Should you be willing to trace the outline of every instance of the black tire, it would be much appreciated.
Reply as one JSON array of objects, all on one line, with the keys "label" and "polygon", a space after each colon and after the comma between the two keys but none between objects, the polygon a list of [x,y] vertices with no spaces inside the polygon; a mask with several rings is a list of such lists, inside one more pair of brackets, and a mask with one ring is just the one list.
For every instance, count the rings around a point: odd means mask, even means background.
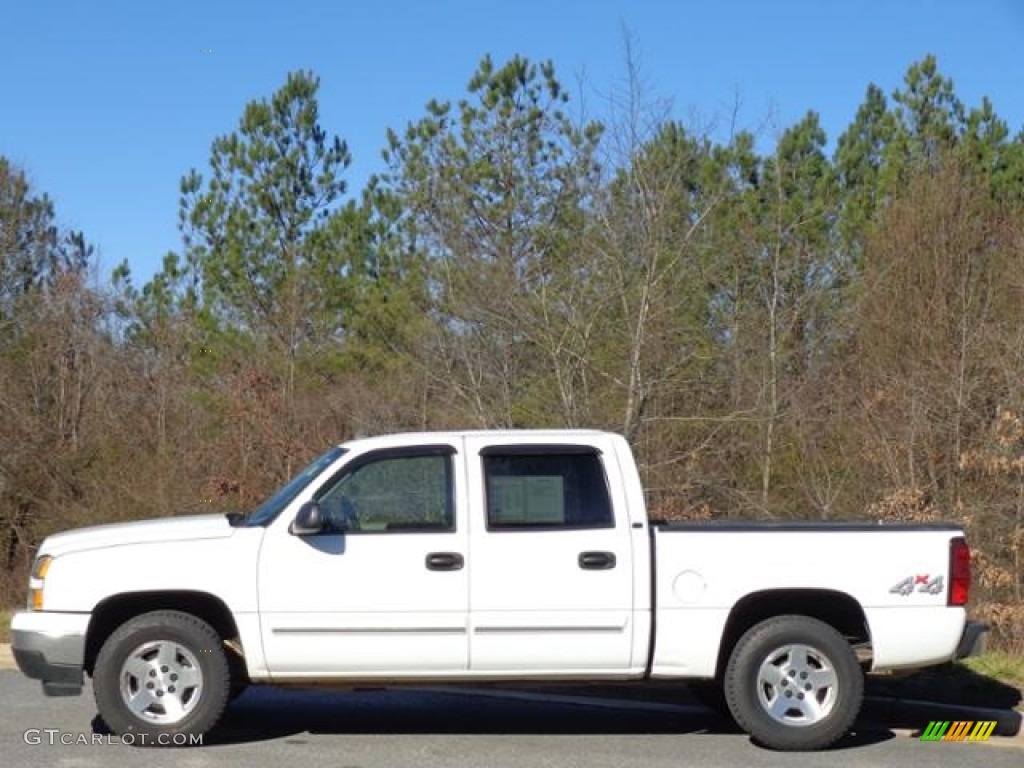
[{"label": "black tire", "polygon": [[848,732],[859,712],[863,697],[863,674],[851,645],[830,625],[806,616],[788,615],[773,618],[755,625],[742,636],[730,656],[725,675],[725,696],[735,721],[759,743],[770,748],[786,751],[810,751],[828,747]]},{"label": "black tire", "polygon": [[227,654],[231,681],[228,699],[229,703],[233,702],[243,694],[248,688],[250,684],[250,680],[244,659],[233,653]]},{"label": "black tire", "polygon": [[197,743],[194,738],[207,733],[219,719],[226,705],[231,685],[230,668],[220,638],[210,625],[192,615],[175,611],[156,611],[137,616],[116,629],[102,646],[93,671],[94,696],[99,713],[109,729],[126,741],[141,746],[179,746]]}]

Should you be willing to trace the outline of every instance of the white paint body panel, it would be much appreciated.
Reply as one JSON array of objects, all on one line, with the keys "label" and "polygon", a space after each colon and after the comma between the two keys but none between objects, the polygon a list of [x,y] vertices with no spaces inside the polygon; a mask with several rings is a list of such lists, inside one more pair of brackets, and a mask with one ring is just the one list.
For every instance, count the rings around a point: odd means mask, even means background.
[{"label": "white paint body panel", "polygon": [[[295,513],[286,511],[268,529],[259,564],[261,630],[267,663],[273,677],[280,679],[413,676],[438,677],[465,674],[468,667],[468,568],[452,571],[433,571],[426,569],[426,555],[439,552],[467,554],[464,474],[456,470],[453,475],[457,526],[455,533],[349,533],[302,537],[289,534],[287,527]],[[327,475],[331,475],[369,451],[356,449],[347,453]],[[291,505],[295,510],[323,484],[315,483]],[[433,440],[429,444],[447,443],[461,455],[462,440]]]},{"label": "white paint body panel", "polygon": [[867,611],[876,656],[873,667],[877,670],[912,669],[946,662],[952,658],[966,619],[966,611],[962,608],[952,608],[937,606],[905,608],[900,606],[871,608]]},{"label": "white paint body panel", "polygon": [[[647,637],[635,637],[634,565],[629,521],[620,483],[608,478],[616,527],[580,530],[487,530],[481,452],[483,448],[514,444],[520,440],[479,436],[466,439],[465,459],[469,490],[470,551],[474,557],[470,571],[470,668],[474,673],[501,674],[625,674],[630,671],[634,641],[644,642]],[[610,552],[617,558],[615,567],[605,570],[583,570],[578,563],[579,554],[589,551]],[[598,448],[603,456],[614,455],[614,445],[608,437],[597,436],[584,439],[581,444]],[[564,436],[536,437],[533,445],[572,443]]]},{"label": "white paint body panel", "polygon": [[109,524],[77,529],[52,535],[46,539],[46,553],[59,557],[66,552],[101,549],[132,544],[182,542],[211,539],[226,538],[232,535],[233,530],[224,516],[217,514],[206,514],[173,518]]},{"label": "white paint body panel", "polygon": [[[49,538],[39,552],[55,555],[45,581],[44,602],[45,616],[51,612],[78,612],[91,614],[101,602],[113,596],[147,592],[189,591],[211,595],[224,603],[235,618],[251,675],[255,678],[262,677],[265,666],[258,627],[256,566],[259,549],[265,533],[263,529],[231,528],[223,516],[211,516],[143,522],[138,527],[142,541],[132,542],[132,523],[111,526],[111,539],[103,538],[103,526],[53,537],[59,545],[50,550]],[[161,526],[165,525],[170,539],[162,541],[158,534]],[[75,544],[91,548],[74,549]],[[190,538],[181,535],[188,529]]]},{"label": "white paint body panel", "polygon": [[[222,516],[203,516],[96,527],[49,537],[39,551],[54,556],[45,583],[44,612],[32,614],[31,625],[63,632],[72,613],[80,624],[103,600],[130,592],[200,591],[221,600],[235,618],[252,679],[291,681],[560,678],[708,677],[714,674],[724,629],[734,608],[753,595],[772,590],[829,590],[855,599],[866,615],[876,670],[907,668],[942,662],[952,658],[966,620],[963,608],[946,608],[946,591],[895,593],[891,589],[904,579],[948,579],[949,541],[959,530],[733,530],[712,525],[650,531],[639,474],[624,438],[596,431],[497,431],[395,435],[348,442],[347,452],[292,501],[268,527],[230,527]],[[350,461],[375,450],[439,444],[451,445],[456,522],[455,532],[352,533],[301,537],[288,532],[298,508]],[[480,450],[490,445],[584,445],[599,451],[614,513],[614,527],[579,530],[488,531]],[[425,556],[438,552],[461,553],[466,566],[450,572],[426,569]],[[581,570],[577,558],[584,551],[613,552],[617,565],[607,570]],[[785,612],[801,613],[798,599]]]},{"label": "white paint body panel", "polygon": [[[729,530],[710,527],[655,532],[656,552],[657,631],[653,672],[661,676],[707,676],[713,674],[719,643],[729,613],[740,600],[760,592],[793,589],[829,590],[847,595],[859,603],[867,619],[876,671],[904,667],[949,660],[953,655],[965,621],[964,609],[946,607],[946,588],[935,594],[916,591],[904,596],[890,590],[907,577],[939,577],[948,585],[949,541],[955,532],[947,530],[849,530]],[[799,603],[793,605],[791,613],[800,613]]]}]

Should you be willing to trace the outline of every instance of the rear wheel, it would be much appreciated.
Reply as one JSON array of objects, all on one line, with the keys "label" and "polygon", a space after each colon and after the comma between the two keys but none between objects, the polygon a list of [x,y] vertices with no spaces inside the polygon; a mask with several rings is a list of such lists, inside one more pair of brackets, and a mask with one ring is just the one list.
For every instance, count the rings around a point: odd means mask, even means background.
[{"label": "rear wheel", "polygon": [[189,743],[189,737],[205,734],[216,722],[224,710],[230,690],[230,668],[220,638],[209,624],[189,614],[173,611],[157,611],[135,617],[114,631],[104,644],[97,658],[93,676],[94,695],[100,715],[112,732],[125,737],[130,734],[135,745],[174,746]]},{"label": "rear wheel", "polygon": [[812,750],[825,748],[846,734],[859,712],[863,696],[863,675],[851,646],[834,628],[816,619],[794,615],[776,617],[755,625],[742,636],[732,653],[725,674],[725,695],[730,710],[739,725],[760,743],[778,750]]}]

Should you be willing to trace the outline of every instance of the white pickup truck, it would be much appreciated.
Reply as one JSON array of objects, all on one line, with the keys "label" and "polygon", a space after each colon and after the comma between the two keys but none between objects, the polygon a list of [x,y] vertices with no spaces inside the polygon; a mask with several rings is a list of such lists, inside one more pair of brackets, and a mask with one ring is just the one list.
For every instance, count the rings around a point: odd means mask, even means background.
[{"label": "white pickup truck", "polygon": [[31,577],[28,609],[13,617],[13,653],[21,669],[52,695],[79,694],[89,673],[99,713],[113,732],[160,744],[167,734],[203,734],[216,724],[230,698],[250,683],[335,685],[686,678],[718,681],[735,720],[763,745],[788,750],[824,748],[848,731],[861,705],[864,671],[912,669],[970,654],[985,627],[966,620],[971,554],[957,526],[738,522],[665,524],[648,521],[639,474],[626,440],[611,433],[573,430],[402,434],[357,440],[332,448],[248,516],[208,515],[94,527],[50,536],[39,549]]}]

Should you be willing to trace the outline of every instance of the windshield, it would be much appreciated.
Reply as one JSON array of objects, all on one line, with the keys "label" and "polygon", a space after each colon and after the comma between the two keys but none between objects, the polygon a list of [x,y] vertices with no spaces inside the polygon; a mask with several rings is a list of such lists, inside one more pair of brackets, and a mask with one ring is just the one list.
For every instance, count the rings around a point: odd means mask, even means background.
[{"label": "windshield", "polygon": [[346,452],[344,448],[335,446],[315,460],[269,498],[243,521],[245,526],[265,526],[274,520],[289,503],[293,500],[320,474]]}]

